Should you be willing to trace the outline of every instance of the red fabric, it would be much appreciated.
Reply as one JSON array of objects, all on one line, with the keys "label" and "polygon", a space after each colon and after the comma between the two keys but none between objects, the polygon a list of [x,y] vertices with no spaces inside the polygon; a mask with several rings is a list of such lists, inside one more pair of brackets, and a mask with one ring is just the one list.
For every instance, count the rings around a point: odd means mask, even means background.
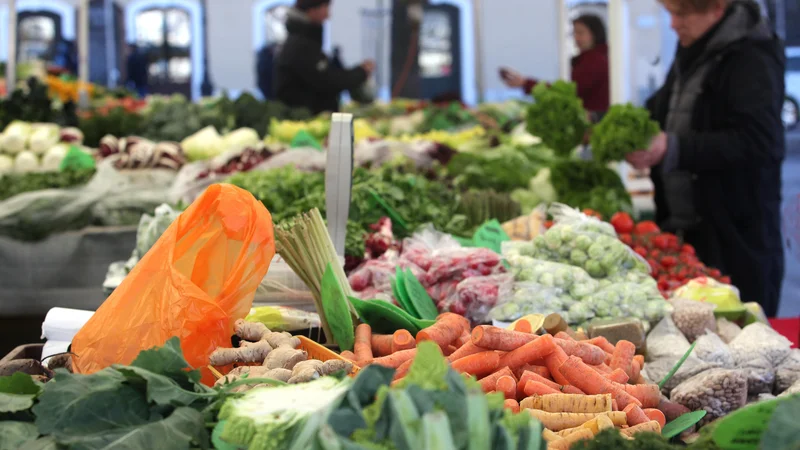
[{"label": "red fabric", "polygon": [[800,343],[800,317],[796,318],[780,319],[769,319],[770,324],[776,331],[790,340],[793,344],[793,348],[797,348]]},{"label": "red fabric", "polygon": [[[585,109],[592,112],[604,112],[608,110],[610,102],[610,83],[608,53],[607,45],[601,44],[575,57],[572,62],[572,80],[577,84],[578,96],[582,99]],[[522,89],[529,94],[539,81],[534,79],[527,79]]]}]

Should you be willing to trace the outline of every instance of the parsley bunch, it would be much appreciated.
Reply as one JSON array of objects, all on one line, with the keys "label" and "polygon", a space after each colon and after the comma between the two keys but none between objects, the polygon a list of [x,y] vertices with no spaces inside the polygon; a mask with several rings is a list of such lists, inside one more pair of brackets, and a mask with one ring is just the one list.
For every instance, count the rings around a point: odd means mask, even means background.
[{"label": "parsley bunch", "polygon": [[600,163],[614,162],[623,160],[626,154],[639,150],[647,149],[653,137],[659,133],[660,129],[659,124],[650,118],[650,114],[646,109],[629,104],[621,104],[612,106],[602,120],[594,127],[591,138],[591,143],[593,158]]},{"label": "parsley bunch", "polygon": [[589,126],[587,115],[581,100],[577,95],[577,86],[573,83],[562,81],[558,81],[550,85],[540,83],[534,88],[532,93],[535,102],[528,107],[527,118],[527,128],[528,132],[538,137],[559,156],[569,156],[574,149],[581,143]]}]

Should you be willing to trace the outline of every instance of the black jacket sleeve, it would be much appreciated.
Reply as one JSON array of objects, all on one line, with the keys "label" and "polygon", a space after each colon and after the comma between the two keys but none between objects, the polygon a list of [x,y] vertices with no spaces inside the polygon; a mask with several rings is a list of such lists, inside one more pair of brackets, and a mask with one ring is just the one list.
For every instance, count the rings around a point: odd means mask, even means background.
[{"label": "black jacket sleeve", "polygon": [[318,54],[317,57],[308,56],[300,58],[296,58],[293,64],[295,73],[302,78],[307,83],[315,88],[318,92],[333,93],[340,93],[347,90],[353,90],[358,88],[367,80],[368,75],[364,69],[360,67],[349,69],[343,69],[335,68],[324,54],[318,53],[316,49],[309,48],[300,50],[310,52],[306,55],[313,55]]},{"label": "black jacket sleeve", "polygon": [[680,150],[678,168],[695,173],[724,171],[730,168],[759,164],[765,161],[782,159],[779,133],[782,133],[780,114],[776,107],[777,91],[782,90],[782,82],[783,72],[767,54],[756,51],[734,53],[726,63],[728,76],[722,85],[728,113],[724,118],[724,129],[711,132],[695,132],[678,135]]}]

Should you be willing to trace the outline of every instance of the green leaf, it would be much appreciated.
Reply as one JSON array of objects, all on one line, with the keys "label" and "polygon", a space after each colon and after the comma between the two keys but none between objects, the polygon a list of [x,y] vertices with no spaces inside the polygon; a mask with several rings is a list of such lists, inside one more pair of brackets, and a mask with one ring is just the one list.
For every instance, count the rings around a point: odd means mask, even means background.
[{"label": "green leaf", "polygon": [[443,390],[447,389],[447,377],[449,370],[449,366],[438,345],[429,341],[424,341],[418,345],[416,354],[407,374],[398,384],[400,388],[415,385],[427,390]]},{"label": "green leaf", "polygon": [[[728,450],[746,450],[758,447],[776,412],[778,405],[787,399],[782,398],[753,404],[740,409],[717,421],[713,430],[713,441],[721,448]],[[794,420],[789,428],[796,428],[796,417],[789,417]],[[777,450],[781,447],[773,446],[771,441],[768,449]],[[785,437],[791,433],[778,432]]]},{"label": "green leaf", "polygon": [[17,450],[26,443],[34,441],[38,438],[39,434],[36,427],[33,423],[12,421],[0,421],[0,450]]},{"label": "green leaf", "polygon": [[328,263],[321,282],[321,301],[323,309],[323,313],[328,323],[334,338],[341,350],[352,350],[354,345],[354,328],[352,318],[345,293],[337,279],[332,267],[331,263]]},{"label": "green leaf", "polygon": [[126,377],[111,368],[89,375],[70,374],[62,370],[57,370],[54,381],[48,382],[33,409],[39,431],[42,435],[85,434],[104,431],[110,428],[126,428],[143,425],[150,418],[150,409],[142,393],[133,387],[124,384]]},{"label": "green leaf", "polygon": [[226,421],[223,420],[217,423],[212,432],[211,441],[213,445],[216,450],[240,450],[240,447],[226,442],[222,440],[221,435],[225,425]]},{"label": "green leaf", "polygon": [[618,104],[612,106],[599,123],[592,129],[591,143],[593,159],[604,164],[623,160],[626,154],[636,151],[648,149],[652,140],[660,131],[659,124],[650,118],[650,114],[647,109],[629,104]]},{"label": "green leaf", "polygon": [[403,279],[409,302],[417,313],[418,318],[428,320],[435,320],[439,313],[436,306],[424,287],[410,269],[406,269]]},{"label": "green leaf", "polygon": [[393,208],[373,189],[369,189],[368,191],[373,201],[384,210],[392,221],[392,224],[397,226],[403,230],[407,231],[409,230],[408,226],[406,222],[398,212]]},{"label": "green leaf", "polygon": [[800,441],[800,428],[797,424],[800,416],[800,394],[794,394],[794,395],[784,398],[779,402],[766,429],[763,434],[761,441],[761,448],[769,448],[777,450],[796,450]]},{"label": "green leaf", "polygon": [[394,281],[396,286],[397,292],[396,300],[403,308],[407,313],[415,318],[421,318],[410,298],[409,292],[406,287],[405,274],[401,268],[397,265],[395,272],[395,276]]},{"label": "green leaf", "polygon": [[666,424],[662,430],[662,436],[668,439],[677,436],[688,429],[689,429],[695,425],[706,416],[707,411],[703,410],[699,410],[684,414],[672,421]]},{"label": "green leaf", "polygon": [[425,415],[422,419],[423,427],[422,431],[423,437],[423,445],[420,447],[426,449],[447,450],[456,450],[447,414],[442,411],[436,411]]},{"label": "green leaf", "polygon": [[183,385],[184,380],[192,384],[196,384],[200,382],[201,374],[199,370],[190,370],[190,366],[184,357],[180,345],[180,340],[176,337],[172,337],[162,346],[142,351],[131,364],[131,366],[140,368],[169,377],[179,382]]},{"label": "green leaf", "polygon": [[53,436],[47,436],[31,441],[29,441],[20,447],[18,447],[18,450],[59,450],[58,444]]},{"label": "green leaf", "polygon": [[404,310],[390,303],[380,300],[369,300],[365,301],[354,297],[349,297],[349,300],[357,312],[362,321],[369,324],[375,333],[388,334],[393,333],[399,329],[405,329],[415,335],[422,329],[432,325],[435,321],[417,319],[409,314]]},{"label": "green leaf", "polygon": [[208,436],[202,414],[193,408],[181,407],[165,418],[138,425],[126,427],[115,427],[93,433],[71,435],[67,437],[57,439],[59,443],[70,447],[91,450],[97,449],[134,450],[163,448],[167,442],[170,449],[188,449],[196,445],[208,446]]},{"label": "green leaf", "polygon": [[158,405],[185,406],[189,406],[199,401],[209,403],[214,400],[219,395],[212,389],[206,388],[204,392],[197,392],[184,389],[174,380],[166,376],[137,367],[129,367],[114,365],[113,367],[125,376],[131,381],[136,381],[146,383],[147,388],[147,401]]},{"label": "green leaf", "polygon": [[696,340],[689,348],[683,356],[679,359],[675,365],[665,376],[658,384],[659,389],[663,389],[664,385],[671,379],[680,368],[693,351],[697,343]]},{"label": "green leaf", "polygon": [[18,371],[11,376],[4,377],[0,377],[0,413],[9,413],[25,411],[32,407],[37,396],[40,393],[41,387],[35,383],[30,375]]}]

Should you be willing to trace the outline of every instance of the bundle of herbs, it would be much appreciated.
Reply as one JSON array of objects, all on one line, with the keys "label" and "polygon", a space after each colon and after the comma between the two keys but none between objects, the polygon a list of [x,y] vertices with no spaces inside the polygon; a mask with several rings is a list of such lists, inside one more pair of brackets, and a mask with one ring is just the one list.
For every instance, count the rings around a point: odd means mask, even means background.
[{"label": "bundle of herbs", "polygon": [[544,144],[553,149],[558,156],[568,157],[583,140],[589,125],[588,117],[581,100],[577,95],[577,86],[573,83],[562,81],[558,81],[552,84],[539,83],[532,91],[534,102],[528,107],[527,118],[527,129],[529,133],[540,138]]}]

